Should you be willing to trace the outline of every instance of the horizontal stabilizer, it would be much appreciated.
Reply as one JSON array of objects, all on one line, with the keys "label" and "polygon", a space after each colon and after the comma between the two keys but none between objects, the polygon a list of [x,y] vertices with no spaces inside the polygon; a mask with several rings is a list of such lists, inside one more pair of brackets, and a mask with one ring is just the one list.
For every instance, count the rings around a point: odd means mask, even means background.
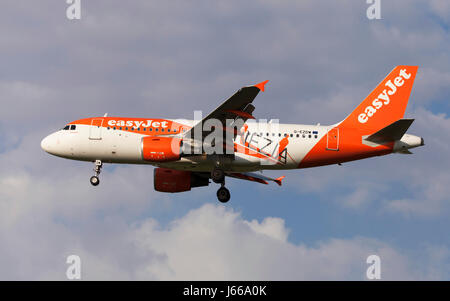
[{"label": "horizontal stabilizer", "polygon": [[393,141],[400,140],[414,121],[414,119],[400,119],[385,127],[364,139],[368,141],[380,144]]}]

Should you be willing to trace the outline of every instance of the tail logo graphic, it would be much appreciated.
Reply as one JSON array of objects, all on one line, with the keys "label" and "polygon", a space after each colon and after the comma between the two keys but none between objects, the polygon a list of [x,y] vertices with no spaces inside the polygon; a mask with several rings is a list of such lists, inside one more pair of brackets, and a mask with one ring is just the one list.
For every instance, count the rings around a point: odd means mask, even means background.
[{"label": "tail logo graphic", "polygon": [[358,115],[358,121],[363,124],[367,122],[375,113],[385,105],[389,105],[390,101],[390,96],[395,95],[399,87],[403,86],[406,80],[411,79],[411,73],[407,74],[406,69],[401,69],[398,76],[392,82],[390,78],[384,85],[389,89],[384,89],[383,92],[378,95],[378,97],[373,100],[371,104],[365,108],[364,112]]}]

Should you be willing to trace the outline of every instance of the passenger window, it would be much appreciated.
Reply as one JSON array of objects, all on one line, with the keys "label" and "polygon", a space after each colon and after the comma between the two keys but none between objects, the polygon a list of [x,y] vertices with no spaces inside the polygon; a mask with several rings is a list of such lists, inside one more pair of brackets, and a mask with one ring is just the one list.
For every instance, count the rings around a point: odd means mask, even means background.
[{"label": "passenger window", "polygon": [[143,131],[146,131],[146,128],[143,128]]},{"label": "passenger window", "polygon": [[156,128],[155,131],[158,131],[158,128]]},{"label": "passenger window", "polygon": [[299,134],[296,134],[296,137],[299,138]]},{"label": "passenger window", "polygon": [[308,135],[308,138],[311,138],[311,135]]},{"label": "passenger window", "polygon": [[281,133],[279,133],[279,137],[281,137]]},{"label": "passenger window", "polygon": [[164,132],[164,129],[161,129],[162,132]]},{"label": "passenger window", "polygon": [[128,131],[128,127],[124,127],[126,128],[124,129]]},{"label": "passenger window", "polygon": [[290,134],[290,137],[293,137],[293,134]]},{"label": "passenger window", "polygon": [[149,131],[152,131],[152,128],[150,128]]}]

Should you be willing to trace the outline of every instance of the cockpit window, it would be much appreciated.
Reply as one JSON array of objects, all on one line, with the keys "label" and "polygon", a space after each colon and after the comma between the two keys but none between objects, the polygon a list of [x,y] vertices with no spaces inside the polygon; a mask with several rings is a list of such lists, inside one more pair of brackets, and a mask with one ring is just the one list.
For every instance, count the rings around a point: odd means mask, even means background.
[{"label": "cockpit window", "polygon": [[65,130],[69,130],[70,126],[68,125],[67,125],[62,129]]},{"label": "cockpit window", "polygon": [[70,130],[75,130],[76,129],[76,125],[71,125]]}]

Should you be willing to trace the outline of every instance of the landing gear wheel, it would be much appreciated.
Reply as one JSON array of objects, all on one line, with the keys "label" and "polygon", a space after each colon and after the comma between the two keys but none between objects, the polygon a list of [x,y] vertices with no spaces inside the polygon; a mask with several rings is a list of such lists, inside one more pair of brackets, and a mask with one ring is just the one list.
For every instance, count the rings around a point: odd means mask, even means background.
[{"label": "landing gear wheel", "polygon": [[222,187],[218,189],[217,193],[217,197],[220,202],[225,203],[229,201],[230,199],[230,193],[228,189],[224,187]]},{"label": "landing gear wheel", "polygon": [[90,183],[94,186],[100,185],[99,184],[100,182],[99,177],[103,165],[101,160],[97,160],[93,163],[95,164],[94,170],[94,174],[96,174],[90,178]]},{"label": "landing gear wheel", "polygon": [[90,183],[94,186],[95,186],[99,185],[100,181],[98,177],[96,176],[92,176],[90,179]]},{"label": "landing gear wheel", "polygon": [[222,183],[224,182],[225,174],[223,170],[218,168],[214,168],[212,172],[211,171],[211,176],[212,180],[216,183]]}]

